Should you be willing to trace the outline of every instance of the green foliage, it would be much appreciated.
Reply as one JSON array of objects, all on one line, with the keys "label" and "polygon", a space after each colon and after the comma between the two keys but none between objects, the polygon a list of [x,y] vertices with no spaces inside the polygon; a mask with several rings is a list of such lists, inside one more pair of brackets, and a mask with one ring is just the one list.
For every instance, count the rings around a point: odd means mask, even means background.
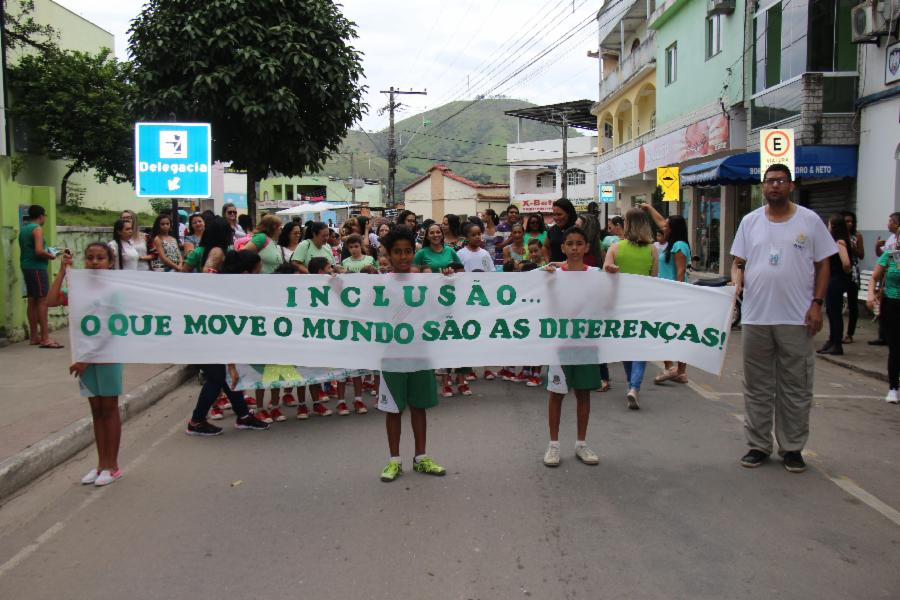
[{"label": "green foliage", "polygon": [[[443,162],[457,174],[481,182],[506,183],[509,177],[509,169],[506,165],[506,144],[515,143],[517,138],[517,119],[505,115],[504,111],[534,106],[524,101],[508,99],[485,99],[433,130],[444,119],[464,106],[466,102],[453,102],[397,122],[396,126],[401,158],[397,173],[397,195],[402,198],[401,189],[418,178],[436,163]],[[340,152],[356,152],[356,174],[361,177],[387,179],[387,129],[375,133],[351,132],[343,141]],[[520,140],[523,142],[561,138],[561,132],[558,127],[531,121],[523,121]],[[350,177],[349,155],[335,154],[326,165],[324,172],[342,178]],[[570,137],[580,135],[570,129]],[[423,127],[423,119],[432,123]]]},{"label": "green foliage", "polygon": [[3,44],[6,50],[29,48],[41,51],[48,51],[56,48],[55,40],[59,37],[53,27],[37,23],[33,18],[34,0],[17,0],[16,7],[12,8],[7,0],[3,0],[4,5],[3,28]]},{"label": "green foliage", "polygon": [[153,198],[148,201],[157,216],[163,212],[171,212],[172,204],[172,200],[168,198]]},{"label": "green foliage", "polygon": [[270,171],[291,176],[318,170],[331,151],[336,150],[351,124],[360,118],[365,107],[358,82],[362,75],[361,56],[348,42],[357,36],[354,26],[330,0],[211,0],[204,2],[186,2],[182,0],[149,0],[130,29],[130,50],[134,59],[137,112],[146,119],[169,119],[172,114],[180,120],[212,123],[214,159],[234,161],[234,167],[248,171],[248,190],[253,190],[253,183]]},{"label": "green foliage", "polygon": [[68,170],[63,179],[63,203],[65,203],[66,183],[70,174],[95,169],[97,182],[104,183],[110,179],[116,182],[130,181],[133,176],[133,119],[126,109],[126,102],[132,90],[127,78],[128,66],[113,59],[108,48],[93,54],[76,51],[63,51],[52,48],[39,54],[23,56],[19,62],[8,69],[10,85],[14,100],[10,111],[16,123],[26,130],[31,149],[44,151],[49,158],[68,161]]},{"label": "green foliage", "polygon": [[69,182],[67,184],[67,199],[66,204],[73,207],[78,208],[83,206],[86,193],[86,188],[80,184]]},{"label": "green foliage", "polygon": [[[95,209],[66,205],[57,207],[57,225],[66,226],[112,227],[115,222],[120,216],[121,212],[101,209]],[[153,222],[156,216],[145,213],[138,213],[138,221],[141,226],[147,226]]]}]

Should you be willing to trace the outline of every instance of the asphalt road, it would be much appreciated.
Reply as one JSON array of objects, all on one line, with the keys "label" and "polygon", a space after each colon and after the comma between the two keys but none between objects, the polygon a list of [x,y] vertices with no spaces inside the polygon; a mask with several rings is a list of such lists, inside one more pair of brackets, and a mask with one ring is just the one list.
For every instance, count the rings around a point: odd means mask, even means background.
[{"label": "asphalt road", "polygon": [[411,473],[412,436],[405,419],[402,447],[407,472],[394,484],[380,483],[378,476],[387,456],[383,417],[377,413],[276,423],[271,432],[238,432],[230,428],[219,438],[188,438],[182,430],[197,388],[187,384],[125,427],[124,479],[102,490],[77,485],[93,461],[87,451],[25,490],[0,509],[0,599],[363,598],[547,598],[900,598],[900,434],[900,407],[883,404],[884,384],[820,362],[807,473],[790,475],[775,461],[753,471],[738,466],[744,450],[739,382],[733,353],[722,379],[691,371],[692,385],[645,386],[641,412],[626,411],[621,367],[614,364],[615,388],[608,394],[594,395],[589,441],[602,458],[599,467],[582,466],[574,457],[574,398],[565,401],[561,434],[563,464],[551,470],[540,463],[546,444],[546,392],[511,383],[477,381],[474,397],[448,399],[429,413],[429,453],[450,470],[444,479]]}]

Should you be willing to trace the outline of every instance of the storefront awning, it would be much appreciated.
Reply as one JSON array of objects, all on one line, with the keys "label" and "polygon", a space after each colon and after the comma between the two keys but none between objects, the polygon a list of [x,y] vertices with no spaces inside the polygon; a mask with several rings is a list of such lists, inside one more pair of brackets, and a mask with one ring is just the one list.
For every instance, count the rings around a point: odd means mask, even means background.
[{"label": "storefront awning", "polygon": [[[681,172],[681,185],[723,185],[743,183],[758,183],[760,179],[759,167],[760,160],[758,151],[729,156],[715,160],[683,168]],[[856,177],[858,148],[854,146],[797,146],[795,157],[795,179]]]}]

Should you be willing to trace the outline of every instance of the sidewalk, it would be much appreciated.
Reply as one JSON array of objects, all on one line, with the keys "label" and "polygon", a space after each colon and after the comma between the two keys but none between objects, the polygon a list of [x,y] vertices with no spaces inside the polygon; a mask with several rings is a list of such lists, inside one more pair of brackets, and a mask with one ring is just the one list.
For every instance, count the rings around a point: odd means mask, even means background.
[{"label": "sidewalk", "polygon": [[[80,396],[78,381],[67,372],[71,359],[67,328],[52,333],[52,338],[67,347],[63,349],[44,349],[21,342],[0,349],[0,376],[3,392],[0,398],[0,499],[93,442],[88,401]],[[125,365],[124,393],[120,400],[125,419],[154,403],[185,380],[190,372],[186,367],[155,364]]]},{"label": "sidewalk", "polygon": [[[818,355],[818,360],[823,360],[844,367],[887,382],[887,359],[888,351],[887,346],[870,346],[867,342],[877,338],[877,322],[872,322],[872,315],[865,310],[861,309],[853,344],[845,344],[843,348],[844,356]],[[816,338],[815,343],[816,349],[822,348],[828,338],[828,323],[826,318],[823,328]],[[844,327],[846,332],[847,320],[848,316],[844,315]]]}]

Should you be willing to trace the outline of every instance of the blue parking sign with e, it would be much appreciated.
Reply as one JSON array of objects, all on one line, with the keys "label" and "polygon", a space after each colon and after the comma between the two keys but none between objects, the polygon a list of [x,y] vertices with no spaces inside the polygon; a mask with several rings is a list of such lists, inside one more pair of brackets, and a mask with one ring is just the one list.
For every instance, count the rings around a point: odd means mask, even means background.
[{"label": "blue parking sign with e", "polygon": [[135,123],[135,153],[136,159],[135,172],[136,192],[138,197],[184,198],[207,198],[211,196],[211,128],[209,124],[197,123]]}]

